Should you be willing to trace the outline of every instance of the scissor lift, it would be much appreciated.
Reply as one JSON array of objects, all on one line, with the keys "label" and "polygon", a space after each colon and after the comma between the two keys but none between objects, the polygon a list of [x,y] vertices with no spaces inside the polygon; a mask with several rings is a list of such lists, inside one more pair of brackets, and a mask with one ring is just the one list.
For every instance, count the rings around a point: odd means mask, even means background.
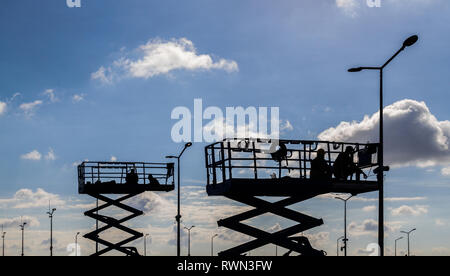
[{"label": "scissor lift", "polygon": [[[328,193],[347,193],[355,195],[368,192],[377,191],[379,186],[375,175],[369,173],[373,167],[378,166],[376,156],[378,149],[378,144],[343,143],[323,141],[252,139],[226,139],[205,147],[205,156],[207,172],[207,185],[206,189],[209,196],[224,196],[235,201],[254,207],[252,210],[218,221],[218,226],[222,226],[255,238],[251,241],[219,253],[219,256],[236,256],[271,243],[303,255],[325,255],[324,251],[313,249],[307,238],[293,235],[324,224],[323,220],[286,208],[288,206]],[[361,172],[355,174],[353,179],[340,180],[333,178],[326,181],[313,180],[309,176],[311,168],[311,163],[319,149],[325,150],[327,164],[332,167],[338,154],[344,151],[350,145],[354,151],[354,165],[368,173],[368,179],[361,179]],[[261,215],[271,213],[296,222],[298,224],[274,233],[269,233],[241,222]],[[259,197],[284,197],[276,202],[269,202]]]},{"label": "scissor lift", "polygon": [[[139,256],[138,250],[134,247],[127,247],[126,244],[142,237],[143,234],[123,225],[127,221],[144,214],[141,210],[136,209],[121,202],[147,191],[163,191],[168,192],[174,190],[174,163],[155,163],[133,162],[84,162],[78,166],[79,194],[87,194],[105,203],[104,204],[85,212],[85,215],[103,223],[104,225],[91,232],[84,235],[84,237],[106,247],[96,252],[91,256],[99,256],[112,250],[116,250],[123,253],[128,256]],[[130,237],[118,242],[110,242],[100,237],[100,233],[112,228],[115,228],[123,231],[131,235]],[[100,211],[112,206],[115,206],[132,214],[119,219],[99,214]],[[115,195],[122,195],[115,199],[105,196],[106,194]],[[134,170],[134,177],[129,177],[131,170]]]}]

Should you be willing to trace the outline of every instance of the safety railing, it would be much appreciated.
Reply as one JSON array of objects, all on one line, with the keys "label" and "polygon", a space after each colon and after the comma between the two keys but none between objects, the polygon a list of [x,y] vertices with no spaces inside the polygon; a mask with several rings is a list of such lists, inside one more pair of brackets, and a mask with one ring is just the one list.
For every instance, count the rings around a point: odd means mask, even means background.
[{"label": "safety railing", "polygon": [[351,147],[352,151],[351,156],[354,167],[362,170],[355,174],[355,180],[360,180],[362,172],[366,174],[368,180],[373,180],[377,177],[372,172],[372,168],[377,166],[377,155],[379,144],[375,143],[355,143],[324,141],[304,140],[286,140],[256,139],[252,138],[244,139],[237,139],[233,138],[214,143],[205,147],[205,157],[207,172],[207,184],[217,184],[234,178],[262,179],[287,177],[304,179],[309,178],[311,167],[311,162],[316,156],[319,149],[325,150],[325,160],[330,168],[332,169],[336,159],[339,154],[344,152],[346,148]]},{"label": "safety railing", "polygon": [[91,161],[81,163],[78,167],[78,177],[79,185],[94,184],[115,184],[124,185],[128,184],[141,185],[174,185],[174,163],[156,163],[134,162],[92,162]]}]

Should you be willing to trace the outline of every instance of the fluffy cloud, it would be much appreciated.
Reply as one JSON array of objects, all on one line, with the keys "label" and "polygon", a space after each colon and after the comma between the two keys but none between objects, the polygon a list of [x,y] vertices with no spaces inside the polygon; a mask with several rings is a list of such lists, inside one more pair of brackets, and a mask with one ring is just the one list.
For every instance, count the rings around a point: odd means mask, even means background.
[{"label": "fluffy cloud", "polygon": [[34,115],[35,109],[39,106],[43,104],[43,101],[39,100],[35,100],[37,101],[26,103],[24,103],[19,106],[19,108],[23,111],[26,116],[30,116]]},{"label": "fluffy cloud", "polygon": [[359,6],[359,4],[357,0],[336,0],[336,6],[341,9],[344,13],[352,17],[358,16],[357,15],[357,10]]},{"label": "fluffy cloud", "polygon": [[0,199],[0,205],[3,209],[7,207],[10,208],[21,209],[41,207],[48,207],[49,201],[52,206],[61,206],[65,204],[65,203],[58,195],[47,192],[39,187],[35,192],[29,189],[21,189],[16,192],[12,198],[4,199]]},{"label": "fluffy cloud", "polygon": [[371,205],[367,206],[363,207],[362,211],[363,210],[365,212],[371,212],[376,210],[378,208],[374,205]]},{"label": "fluffy cloud", "polygon": [[0,115],[2,115],[6,112],[7,104],[4,102],[0,101]]},{"label": "fluffy cloud", "polygon": [[84,98],[85,94],[76,94],[72,96],[72,101],[73,103],[77,103],[83,100],[84,100]]},{"label": "fluffy cloud", "polygon": [[445,167],[441,169],[441,174],[445,176],[450,176],[450,167]]},{"label": "fluffy cloud", "polygon": [[26,222],[28,226],[35,227],[39,226],[40,224],[38,219],[34,217],[24,216],[22,217],[17,217],[9,219],[0,219],[0,225],[3,225],[4,228],[18,228],[21,223]]},{"label": "fluffy cloud", "polygon": [[205,70],[220,69],[229,72],[238,71],[238,65],[234,60],[220,59],[215,62],[210,55],[204,54],[198,54],[193,42],[185,38],[175,39],[168,41],[157,39],[151,40],[145,44],[138,47],[138,58],[133,58],[123,57],[117,60],[110,66],[106,68],[102,66],[95,72],[91,74],[91,78],[98,80],[104,83],[110,83],[117,79],[124,77],[141,78],[147,79],[158,75],[167,74],[175,70],[187,70],[191,71],[198,70]]},{"label": "fluffy cloud", "polygon": [[[422,167],[431,166],[444,163],[450,163],[450,152],[449,148],[450,134],[450,121],[439,121],[430,111],[425,103],[408,99],[404,99],[384,108],[385,152],[385,163],[394,166],[417,166]],[[318,135],[319,140],[339,141],[346,142],[378,142],[379,117],[378,112],[370,116],[365,116],[363,120],[359,122],[342,122],[336,127],[329,128]]]},{"label": "fluffy cloud", "polygon": [[45,159],[48,160],[55,160],[56,158],[56,156],[53,149],[51,148],[50,148],[48,153],[46,154]]},{"label": "fluffy cloud", "polygon": [[32,160],[36,161],[41,160],[42,155],[41,154],[39,151],[35,150],[31,151],[31,152],[21,155],[21,158],[27,160]]},{"label": "fluffy cloud", "polygon": [[172,203],[153,192],[146,192],[127,200],[128,204],[133,207],[146,213],[153,212],[158,212],[162,210],[173,210],[171,209],[175,207]]},{"label": "fluffy cloud", "polygon": [[43,94],[47,96],[48,96],[49,100],[53,103],[58,101],[58,99],[55,94],[54,89],[48,89],[46,90],[45,90]]},{"label": "fluffy cloud", "polygon": [[[363,223],[351,222],[348,226],[348,231],[349,231],[351,235],[357,236],[368,235],[377,235],[378,226],[378,222],[372,219],[368,219],[361,222]],[[398,230],[400,226],[398,225],[390,224],[386,223],[384,228],[386,232],[394,232]]]},{"label": "fluffy cloud", "polygon": [[391,210],[391,214],[394,216],[407,215],[417,216],[419,215],[428,213],[428,208],[427,206],[417,205],[413,206],[403,205],[401,207],[395,208]]}]

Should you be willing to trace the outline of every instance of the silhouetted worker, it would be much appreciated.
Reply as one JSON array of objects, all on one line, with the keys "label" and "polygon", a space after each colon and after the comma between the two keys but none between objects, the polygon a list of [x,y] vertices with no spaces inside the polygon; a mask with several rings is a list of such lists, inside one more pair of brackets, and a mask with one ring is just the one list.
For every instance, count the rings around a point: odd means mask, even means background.
[{"label": "silhouetted worker", "polygon": [[310,178],[316,180],[327,180],[331,179],[332,174],[331,169],[327,162],[325,160],[325,150],[321,149],[320,148],[317,152],[317,157],[313,160],[311,161],[311,165]]},{"label": "silhouetted worker", "polygon": [[336,178],[342,180],[347,180],[347,178],[355,173],[363,174],[366,180],[367,176],[361,169],[357,167],[353,161],[353,154],[354,152],[352,147],[351,146],[347,146],[344,152],[340,153],[336,159],[333,166],[333,172]]},{"label": "silhouetted worker", "polygon": [[126,183],[129,184],[138,184],[138,176],[136,172],[135,173],[135,169],[131,169],[129,173],[127,173],[126,178]]},{"label": "silhouetted worker", "polygon": [[154,178],[152,174],[149,174],[148,176],[149,184],[153,186],[157,186],[160,185],[159,181],[155,178]]}]

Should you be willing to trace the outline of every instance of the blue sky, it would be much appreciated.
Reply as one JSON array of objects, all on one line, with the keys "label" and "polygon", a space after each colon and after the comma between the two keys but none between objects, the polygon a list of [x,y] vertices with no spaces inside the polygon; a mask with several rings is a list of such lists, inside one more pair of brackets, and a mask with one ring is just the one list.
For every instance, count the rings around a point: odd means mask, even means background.
[{"label": "blue sky", "polygon": [[[47,248],[39,241],[47,239],[48,219],[45,214],[48,197],[57,207],[55,226],[59,254],[66,255],[65,248],[77,231],[86,232],[94,223],[82,215],[91,199],[77,194],[76,163],[85,160],[110,160],[113,156],[120,161],[163,161],[165,155],[177,153],[183,145],[171,141],[171,111],[179,105],[193,109],[193,99],[202,98],[204,106],[257,106],[280,107],[280,120],[291,122],[292,129],[282,132],[282,139],[315,139],[326,130],[343,122],[362,122],[350,126],[342,137],[348,140],[370,138],[371,132],[363,132],[364,127],[376,129],[373,124],[362,120],[378,111],[378,79],[374,72],[346,73],[349,66],[379,66],[399,48],[406,37],[418,33],[420,41],[396,58],[385,71],[385,103],[391,107],[392,125],[385,131],[392,149],[400,149],[412,154],[405,156],[394,154],[389,158],[395,165],[386,177],[386,219],[392,229],[386,237],[387,254],[392,254],[394,238],[400,235],[399,231],[417,226],[413,242],[414,254],[450,254],[450,239],[444,233],[449,232],[450,164],[448,145],[450,112],[448,108],[449,68],[449,2],[442,0],[381,0],[381,8],[369,8],[363,0],[273,1],[105,1],[81,0],[82,8],[68,8],[64,0],[33,1],[29,0],[3,0],[0,10],[0,76],[0,134],[1,140],[0,175],[0,217],[5,224],[26,215],[33,223],[28,235],[37,237],[28,249],[30,254],[47,254]],[[223,199],[205,197],[204,143],[197,143],[183,156],[184,204],[184,222],[198,225],[193,254],[209,254],[209,240],[212,233],[219,231],[213,219],[192,214],[200,205],[209,217],[221,216],[241,207]],[[146,56],[138,47],[158,43],[179,45],[182,38],[192,43],[197,56],[208,55],[213,64],[171,70],[143,78],[126,71],[132,67],[113,65],[119,61],[138,61]],[[154,254],[175,254],[175,247],[165,245],[173,238],[174,194],[152,195],[137,202],[153,212],[132,222],[134,226],[153,235],[152,248]],[[342,234],[342,203],[322,197],[293,207],[324,218],[325,224],[309,233],[330,255],[335,254],[336,239]],[[349,204],[349,219],[354,230],[350,232],[350,254],[363,254],[367,244],[377,240],[370,227],[377,214],[373,207],[377,193],[364,195]],[[9,240],[7,253],[18,254],[19,227],[7,227]],[[217,249],[226,249],[242,239],[225,232],[217,241]],[[264,217],[253,222],[262,227],[273,227],[278,221],[271,217]],[[102,67],[106,69],[107,82],[92,76]],[[273,247],[264,247],[253,254],[273,254]],[[423,146],[432,153],[423,155],[416,149]],[[92,249],[89,242],[81,241],[87,252]],[[336,137],[340,131],[329,131],[327,137]],[[236,63],[236,67],[220,66],[221,58],[228,65]],[[406,109],[412,116],[397,115]],[[289,223],[282,221],[278,227],[287,227]],[[404,240],[400,245],[405,250]]]}]

